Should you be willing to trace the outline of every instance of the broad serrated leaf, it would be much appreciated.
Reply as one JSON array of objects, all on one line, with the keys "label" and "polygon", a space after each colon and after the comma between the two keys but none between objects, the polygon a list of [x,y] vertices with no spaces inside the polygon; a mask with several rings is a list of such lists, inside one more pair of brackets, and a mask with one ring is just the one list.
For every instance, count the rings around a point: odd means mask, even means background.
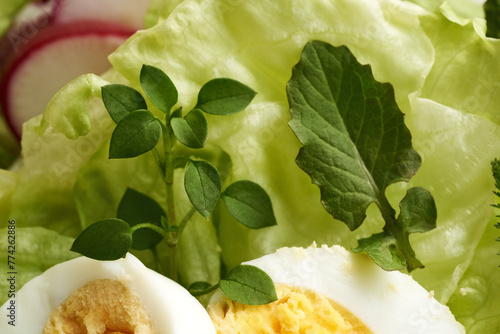
[{"label": "broad serrated leaf", "polygon": [[178,95],[177,89],[169,77],[159,68],[149,65],[143,65],[140,74],[140,83],[146,95],[156,108],[165,113],[169,113],[172,107],[177,103]]},{"label": "broad serrated leaf", "polygon": [[313,182],[319,186],[323,205],[329,213],[346,224],[352,230],[359,228],[366,216],[366,210],[370,204],[376,202],[380,207],[387,186],[397,181],[408,181],[419,168],[421,160],[419,155],[412,147],[410,134],[404,123],[404,118],[395,101],[393,89],[390,84],[377,82],[373,77],[370,66],[360,64],[346,47],[335,47],[319,41],[313,41],[308,43],[304,49],[299,62],[294,68],[292,77],[287,86],[287,92],[292,118],[289,125],[303,145],[297,158],[297,164],[311,177]]},{"label": "broad serrated leaf", "polygon": [[255,266],[245,265],[240,265],[231,270],[225,279],[220,280],[219,285],[224,294],[232,300],[247,305],[261,305],[270,303],[278,299],[277,297],[273,281],[265,272]]},{"label": "broad serrated leaf", "polygon": [[487,29],[486,30],[486,36],[494,38],[500,38],[500,0],[487,0],[484,4],[484,10],[486,22]]},{"label": "broad serrated leaf", "polygon": [[131,229],[127,222],[122,220],[121,219],[107,219],[96,222],[90,225],[80,233],[73,243],[71,250],[93,259],[100,260],[116,260],[126,255],[132,244],[132,234]]},{"label": "broad serrated leaf", "polygon": [[206,119],[202,112],[198,109],[194,109],[187,114],[184,118],[178,117],[172,117],[170,123],[173,130],[174,134],[179,141],[186,146],[192,148],[203,148],[206,142],[208,135],[208,124]]},{"label": "broad serrated leaf", "polygon": [[247,107],[255,96],[256,92],[244,84],[232,79],[226,78],[216,78],[206,83],[200,90],[198,97],[196,108],[201,110],[209,114],[218,115],[230,115],[241,111]]},{"label": "broad serrated leaf", "polygon": [[162,129],[160,122],[147,110],[139,110],[130,113],[122,119],[117,125],[111,137],[109,153],[109,158],[113,159],[120,158],[128,158],[135,157],[147,152],[155,147],[161,137]]},{"label": "broad serrated leaf", "polygon": [[121,119],[133,111],[143,109],[147,109],[147,105],[142,95],[136,90],[128,86],[120,84],[113,84],[109,85],[106,85],[101,88],[102,99],[106,109],[115,123],[119,123]]},{"label": "broad serrated leaf", "polygon": [[220,196],[221,188],[221,179],[218,170],[211,164],[205,161],[189,161],[186,167],[184,181],[185,190],[192,204],[201,215],[208,219],[216,205]]},{"label": "broad serrated leaf", "polygon": [[244,225],[253,229],[257,229],[275,225],[277,224],[273,209],[271,200],[265,190],[259,184],[246,180],[242,180],[232,183],[222,194],[222,198],[230,214],[237,220]]},{"label": "broad serrated leaf", "polygon": [[[162,226],[162,219],[166,216],[164,211],[160,205],[153,199],[148,196],[128,187],[119,204],[117,212],[117,218],[121,219],[127,222],[131,227],[141,223],[150,223],[158,226]],[[138,229],[133,234],[133,242],[131,248],[139,250],[148,249],[152,249],[164,238],[157,232],[150,229]]]}]

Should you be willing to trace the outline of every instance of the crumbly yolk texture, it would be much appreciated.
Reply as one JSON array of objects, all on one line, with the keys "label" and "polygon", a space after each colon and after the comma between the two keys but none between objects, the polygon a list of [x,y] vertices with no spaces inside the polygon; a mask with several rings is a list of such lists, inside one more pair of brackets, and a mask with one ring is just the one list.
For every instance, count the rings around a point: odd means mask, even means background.
[{"label": "crumbly yolk texture", "polygon": [[218,334],[234,334],[238,333],[251,334],[269,334],[273,333],[290,334],[319,334],[334,333],[365,334],[374,333],[354,315],[346,309],[323,296],[310,290],[282,285],[276,285],[278,300],[266,305],[244,305],[225,298],[219,302],[209,306],[208,311],[216,328]]},{"label": "crumbly yolk texture", "polygon": [[108,279],[100,279],[92,281],[73,292],[57,309],[53,311],[45,325],[43,334],[148,334],[154,334],[148,314],[142,305],[138,296],[120,281]]}]

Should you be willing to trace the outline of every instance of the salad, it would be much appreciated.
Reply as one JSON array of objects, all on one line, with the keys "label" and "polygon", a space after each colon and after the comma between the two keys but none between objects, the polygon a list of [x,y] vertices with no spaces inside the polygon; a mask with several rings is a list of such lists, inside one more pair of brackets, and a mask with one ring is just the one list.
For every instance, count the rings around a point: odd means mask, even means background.
[{"label": "salad", "polygon": [[[385,230],[384,213],[370,203],[364,209],[362,223],[345,224],[331,208],[322,185],[297,157],[302,148],[310,144],[309,137],[304,140],[292,125],[306,125],[292,110],[298,95],[289,86],[309,42],[317,40],[335,47],[344,46],[359,66],[369,65],[375,82],[390,84],[412,145],[421,160],[408,177],[397,177],[382,188],[388,205],[396,212],[404,211],[402,201],[409,189],[426,189],[432,196],[436,209],[435,226],[407,236],[420,265],[400,267],[451,311],[468,333],[498,333],[500,329],[500,263],[497,222],[495,184],[492,162],[500,156],[500,137],[498,112],[500,72],[498,62],[499,40],[487,36],[482,3],[455,0],[450,2],[382,0],[344,1],[294,1],[186,0],[182,1],[150,0],[146,26],[136,32],[108,57],[112,67],[107,72],[83,75],[70,82],[53,97],[43,114],[30,119],[22,127],[22,160],[13,167],[0,170],[0,235],[7,236],[15,220],[17,241],[16,256],[17,288],[56,264],[79,256],[70,250],[83,231],[97,222],[116,217],[125,194],[131,189],[159,203],[165,203],[166,192],[157,159],[150,148],[129,158],[108,159],[117,122],[109,112],[101,88],[110,85],[122,85],[146,94],[140,75],[145,65],[163,71],[176,87],[176,102],[168,107],[204,111],[209,130],[202,153],[182,147],[178,154],[210,162],[220,170],[222,188],[241,180],[250,180],[267,192],[277,224],[255,229],[239,224],[226,203],[212,206],[209,219],[191,209],[192,199],[183,190],[183,169],[172,170],[177,214],[190,216],[177,246],[176,278],[185,288],[196,282],[216,283],[239,264],[270,254],[283,247],[307,247],[312,244],[339,245],[349,250],[360,248],[360,242]],[[216,78],[228,78],[251,88],[256,94],[243,110],[222,116],[205,111],[199,101],[202,88]],[[169,245],[158,244],[153,252],[150,248],[130,250],[145,266],[161,272],[158,263],[169,263]],[[25,2],[1,1],[0,6],[5,9],[0,28],[5,32],[13,16]],[[153,117],[162,118],[164,113],[151,96],[143,101]],[[5,279],[0,283],[2,303],[7,301],[10,284]],[[11,138],[1,145],[8,153],[16,150]],[[8,254],[8,237],[0,239],[4,254]],[[7,260],[2,262],[2,274],[9,272]],[[2,125],[2,138],[7,138],[7,127]]]}]

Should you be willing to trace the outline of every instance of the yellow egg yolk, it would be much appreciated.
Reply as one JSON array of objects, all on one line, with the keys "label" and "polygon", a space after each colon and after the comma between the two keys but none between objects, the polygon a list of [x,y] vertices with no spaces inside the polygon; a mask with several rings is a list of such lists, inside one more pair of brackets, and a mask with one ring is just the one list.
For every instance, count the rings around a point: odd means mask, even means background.
[{"label": "yellow egg yolk", "polygon": [[336,333],[363,334],[373,333],[358,318],[346,309],[323,296],[313,291],[305,289],[283,285],[276,285],[278,300],[266,305],[245,305],[223,298],[220,302],[209,305],[208,311],[216,328],[218,334],[234,334],[239,333],[250,334],[254,333],[265,334],[277,333],[286,334],[309,334]]},{"label": "yellow egg yolk", "polygon": [[53,311],[45,325],[43,334],[58,334],[62,333],[81,334],[153,334],[150,318],[140,301],[139,297],[124,284],[116,280],[106,279],[100,279],[88,283],[72,293],[57,309]]}]

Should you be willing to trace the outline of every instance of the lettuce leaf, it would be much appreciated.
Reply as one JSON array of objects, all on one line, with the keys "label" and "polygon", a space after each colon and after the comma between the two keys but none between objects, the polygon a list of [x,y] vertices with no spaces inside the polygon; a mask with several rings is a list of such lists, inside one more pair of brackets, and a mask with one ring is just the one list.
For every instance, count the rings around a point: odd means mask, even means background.
[{"label": "lettuce leaf", "polygon": [[[16,287],[17,289],[34,277],[39,275],[52,266],[56,264],[76,257],[78,254],[65,251],[71,246],[73,239],[42,227],[20,227],[20,221],[16,221],[15,247],[14,260],[15,264],[16,280]],[[1,239],[0,240],[0,251],[4,254],[8,254],[8,246],[10,245],[6,236],[8,235],[8,228],[4,228],[0,230]],[[4,303],[8,298],[7,292],[10,287],[10,283],[5,279],[0,281],[0,291],[4,292],[0,298],[0,303]],[[4,273],[14,271],[7,267],[8,264],[7,259],[0,264],[0,269]]]},{"label": "lettuce leaf", "polygon": [[498,267],[500,265],[500,261],[495,254],[498,252],[498,242],[495,242],[494,236],[498,234],[498,230],[494,227],[497,220],[492,220],[487,226],[485,231],[475,251],[470,265],[458,283],[457,289],[451,297],[448,304],[452,310],[457,320],[464,324],[467,333],[497,333],[500,325],[500,302],[499,293],[500,271]]}]

